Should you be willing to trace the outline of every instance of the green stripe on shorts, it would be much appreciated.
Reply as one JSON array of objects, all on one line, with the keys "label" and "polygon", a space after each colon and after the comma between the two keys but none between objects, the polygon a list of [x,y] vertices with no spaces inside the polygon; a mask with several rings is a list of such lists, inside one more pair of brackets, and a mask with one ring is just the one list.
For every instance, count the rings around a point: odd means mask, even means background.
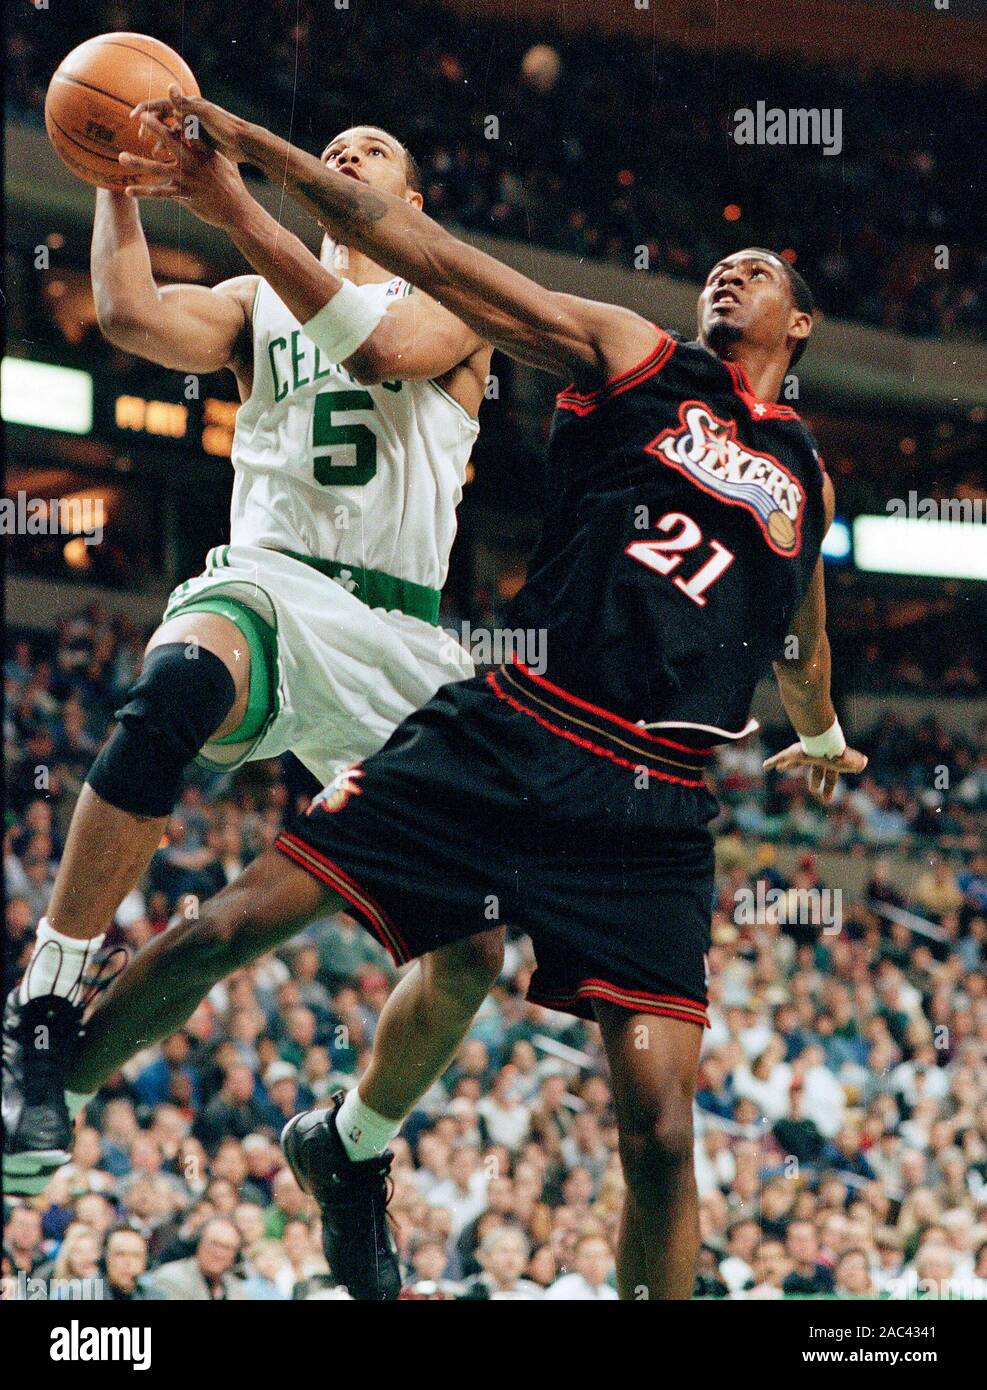
[{"label": "green stripe on shorts", "polygon": [[277,709],[276,673],[277,669],[277,637],[274,629],[247,605],[225,595],[205,595],[167,614],[168,619],[196,612],[213,613],[227,618],[241,631],[247,643],[250,657],[250,666],[247,707],[241,722],[235,730],[223,737],[209,740],[212,744],[223,745],[255,740],[263,731],[271,716]]}]

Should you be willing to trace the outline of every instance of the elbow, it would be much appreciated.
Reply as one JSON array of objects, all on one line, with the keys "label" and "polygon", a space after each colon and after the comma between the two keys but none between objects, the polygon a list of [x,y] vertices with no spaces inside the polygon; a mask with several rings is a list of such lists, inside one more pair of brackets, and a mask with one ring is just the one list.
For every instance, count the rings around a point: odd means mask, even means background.
[{"label": "elbow", "polygon": [[388,354],[383,352],[373,344],[372,339],[368,339],[358,350],[347,359],[345,365],[350,374],[362,385],[377,385],[384,381],[393,379],[395,372],[395,365]]},{"label": "elbow", "polygon": [[394,331],[388,315],[383,319],[364,342],[344,363],[347,370],[361,385],[375,385],[401,377],[401,353],[400,338]]},{"label": "elbow", "polygon": [[351,376],[359,383],[366,386],[379,384],[390,377],[380,364],[372,360],[363,359],[358,354],[347,361],[346,366]]},{"label": "elbow", "polygon": [[96,320],[102,335],[115,346],[129,349],[144,330],[144,326],[138,314],[129,306],[123,303],[96,300]]}]

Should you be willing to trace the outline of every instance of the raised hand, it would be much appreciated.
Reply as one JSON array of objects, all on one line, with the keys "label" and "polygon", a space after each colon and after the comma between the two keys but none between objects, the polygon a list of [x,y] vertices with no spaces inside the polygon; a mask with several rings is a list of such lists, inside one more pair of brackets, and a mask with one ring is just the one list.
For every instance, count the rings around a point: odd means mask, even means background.
[{"label": "raised hand", "polygon": [[800,742],[796,742],[765,760],[762,767],[766,770],[787,771],[803,767],[808,768],[808,779],[810,791],[825,804],[831,802],[840,774],[858,774],[866,768],[868,760],[864,754],[848,746],[838,757],[830,758],[807,755]]},{"label": "raised hand", "polygon": [[126,188],[127,195],[137,198],[171,198],[184,203],[202,220],[215,226],[227,226],[234,221],[248,194],[236,164],[200,139],[188,138],[186,122],[175,123],[175,109],[169,100],[142,103],[134,112],[144,127],[156,137],[155,158],[149,158],[124,152],[119,155],[120,164],[133,174],[134,182]]},{"label": "raised hand", "polygon": [[202,98],[183,95],[178,85],[171,85],[168,97],[140,103],[131,114],[140,117],[152,115],[160,119],[171,117],[177,118],[183,135],[188,139],[201,141],[235,163],[245,162],[249,158],[244,140],[250,127],[245,120]]}]

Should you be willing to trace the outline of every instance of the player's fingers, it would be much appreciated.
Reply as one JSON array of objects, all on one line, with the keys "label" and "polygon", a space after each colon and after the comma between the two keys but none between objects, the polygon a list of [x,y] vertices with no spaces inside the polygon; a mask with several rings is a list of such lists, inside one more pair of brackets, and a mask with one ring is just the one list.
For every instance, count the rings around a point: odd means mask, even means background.
[{"label": "player's fingers", "polygon": [[169,100],[175,110],[183,114],[201,112],[211,105],[199,97],[188,96],[183,93],[177,84],[172,84],[169,88]]},{"label": "player's fingers", "polygon": [[786,750],[766,760],[763,764],[764,770],[771,770],[784,771],[806,765],[804,759],[799,753]]},{"label": "player's fingers", "polygon": [[145,113],[140,119],[140,123],[143,129],[158,137],[158,141],[166,147],[178,151],[183,147],[182,133],[173,126],[169,126],[161,117],[153,113]]},{"label": "player's fingers", "polygon": [[177,184],[157,184],[153,185],[139,184],[131,184],[126,187],[125,192],[127,196],[137,199],[150,199],[154,198],[171,199],[181,202],[187,202],[191,200],[181,193]]},{"label": "player's fingers", "polygon": [[799,745],[790,745],[784,749],[764,760],[762,765],[765,770],[783,765],[791,765],[785,760],[789,760],[802,751]]},{"label": "player's fingers", "polygon": [[137,104],[130,112],[131,118],[138,118],[147,113],[151,113],[163,116],[169,114],[173,108],[173,104],[170,98],[156,98],[154,99],[147,99]]},{"label": "player's fingers", "polygon": [[118,162],[136,175],[151,176],[168,179],[173,178],[176,171],[175,160],[157,160],[123,151],[118,155]]}]

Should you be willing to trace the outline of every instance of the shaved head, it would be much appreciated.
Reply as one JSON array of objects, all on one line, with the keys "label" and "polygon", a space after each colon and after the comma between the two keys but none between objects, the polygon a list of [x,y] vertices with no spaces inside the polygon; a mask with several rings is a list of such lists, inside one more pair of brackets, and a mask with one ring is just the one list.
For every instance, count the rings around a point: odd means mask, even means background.
[{"label": "shaved head", "polygon": [[324,164],[351,143],[377,140],[402,162],[407,186],[410,190],[421,193],[422,189],[421,171],[416,161],[405,145],[389,132],[380,127],[369,125],[359,125],[340,132],[325,148],[319,157]]}]

